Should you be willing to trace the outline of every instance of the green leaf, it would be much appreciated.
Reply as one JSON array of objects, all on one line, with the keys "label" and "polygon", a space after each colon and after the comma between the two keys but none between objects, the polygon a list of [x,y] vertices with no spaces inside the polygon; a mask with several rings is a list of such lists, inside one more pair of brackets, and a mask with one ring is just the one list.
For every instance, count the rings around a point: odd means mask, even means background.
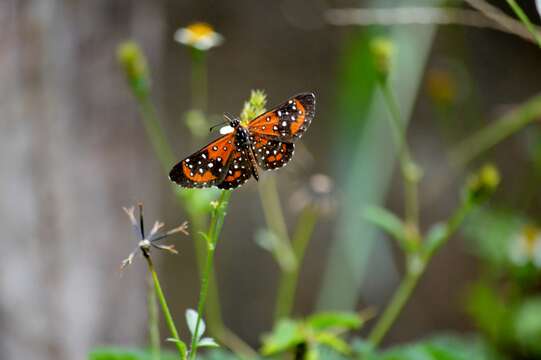
[{"label": "green leaf", "polygon": [[292,349],[299,344],[305,341],[304,335],[302,329],[302,325],[298,322],[287,319],[279,321],[271,334],[264,337],[263,340],[263,346],[260,352],[265,356],[277,354]]},{"label": "green leaf", "polygon": [[186,318],[186,321],[191,334],[199,340],[202,336],[206,329],[206,327],[205,323],[202,318],[200,319],[199,323],[198,334],[195,334],[197,324],[198,316],[199,318],[197,311],[196,311],[192,309],[187,309],[185,314]]},{"label": "green leaf", "polygon": [[516,234],[522,226],[526,223],[526,219],[514,213],[505,210],[485,209],[480,208],[471,213],[466,220],[463,227],[463,231],[467,238],[471,239],[470,244],[475,252],[484,259],[495,265],[504,265],[508,263],[510,254],[509,253],[511,242]]},{"label": "green leaf", "polygon": [[206,337],[199,340],[198,345],[200,347],[219,347],[219,345],[214,339],[209,337]]},{"label": "green leaf", "polygon": [[536,358],[541,356],[541,297],[535,297],[527,300],[519,306],[513,319],[514,337],[519,344],[525,349],[527,353],[534,354]]},{"label": "green leaf", "polygon": [[512,306],[503,302],[497,292],[493,289],[485,284],[480,282],[474,285],[470,291],[467,302],[467,310],[474,320],[477,326],[494,342],[501,342],[510,337],[510,323],[512,312]]},{"label": "green leaf", "polygon": [[359,329],[363,325],[364,321],[363,317],[360,314],[351,312],[322,312],[313,315],[307,318],[306,322],[308,326],[316,330],[324,330],[332,328],[341,329]]},{"label": "green leaf", "polygon": [[[315,347],[309,347],[307,350],[305,357],[306,360],[318,360],[322,359],[320,355],[320,352],[318,348],[318,347],[313,346]],[[326,360],[328,359],[322,358]]]},{"label": "green leaf", "polygon": [[394,237],[399,243],[402,248],[406,249],[405,238],[404,225],[402,221],[393,213],[384,208],[376,206],[368,206],[364,208],[362,214],[364,219],[379,227],[386,232]]},{"label": "green leaf", "polygon": [[336,335],[328,332],[323,332],[316,334],[315,339],[316,342],[322,345],[325,345],[342,354],[347,355],[351,352],[351,348],[346,342]]},{"label": "green leaf", "polygon": [[441,336],[427,340],[407,345],[396,347],[382,353],[369,360],[473,360],[497,360],[498,358],[487,350],[482,343],[478,342],[450,336]]}]

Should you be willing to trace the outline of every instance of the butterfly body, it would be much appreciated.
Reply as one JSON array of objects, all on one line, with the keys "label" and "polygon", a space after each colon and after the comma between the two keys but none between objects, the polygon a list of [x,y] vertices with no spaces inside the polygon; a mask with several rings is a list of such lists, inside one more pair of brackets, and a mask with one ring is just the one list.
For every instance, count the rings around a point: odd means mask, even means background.
[{"label": "butterfly body", "polygon": [[201,188],[215,186],[224,189],[233,189],[243,184],[252,176],[258,181],[258,166],[265,170],[272,170],[283,166],[290,161],[294,151],[294,142],[303,135],[315,115],[315,97],[313,93],[304,93],[296,96],[274,109],[259,116],[244,125],[237,119],[229,119],[229,125],[233,128],[233,132],[224,135],[175,165],[169,174],[171,180],[184,187],[191,188]]}]

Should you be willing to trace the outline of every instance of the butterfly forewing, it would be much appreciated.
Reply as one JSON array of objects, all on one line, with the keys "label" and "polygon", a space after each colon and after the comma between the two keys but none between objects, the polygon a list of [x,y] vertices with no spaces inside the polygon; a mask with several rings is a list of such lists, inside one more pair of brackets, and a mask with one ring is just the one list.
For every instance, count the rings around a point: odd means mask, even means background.
[{"label": "butterfly forewing", "polygon": [[272,139],[257,135],[252,135],[252,149],[257,162],[262,169],[267,170],[271,170],[282,167],[290,161],[294,152],[294,144],[292,143]]},{"label": "butterfly forewing", "polygon": [[249,123],[248,128],[251,134],[260,135],[271,138],[276,138],[282,141],[292,142],[301,137],[309,126],[315,115],[315,95],[312,93],[304,93],[296,96],[274,109],[259,116]]},{"label": "butterfly forewing", "polygon": [[184,187],[191,188],[198,188],[215,186],[219,185],[226,176],[229,164],[231,163],[231,156],[235,149],[234,134],[228,134],[212,142],[200,150],[175,165],[170,172],[169,176],[171,180]]},{"label": "butterfly forewing", "polygon": [[251,163],[249,159],[249,155],[242,151],[235,150],[230,161],[226,175],[223,179],[217,186],[222,189],[232,189],[238,187],[244,183],[252,176],[252,172]]},{"label": "butterfly forewing", "polygon": [[170,173],[170,179],[183,187],[192,188],[198,188],[216,186],[222,189],[233,189],[243,184],[253,175],[257,178],[257,164],[264,170],[272,170],[283,166],[291,160],[294,152],[294,142],[304,134],[314,117],[315,113],[315,95],[311,93],[304,93],[296,96],[272,110],[261,115],[249,122],[247,128],[231,121],[234,131],[216,140],[174,166]]}]

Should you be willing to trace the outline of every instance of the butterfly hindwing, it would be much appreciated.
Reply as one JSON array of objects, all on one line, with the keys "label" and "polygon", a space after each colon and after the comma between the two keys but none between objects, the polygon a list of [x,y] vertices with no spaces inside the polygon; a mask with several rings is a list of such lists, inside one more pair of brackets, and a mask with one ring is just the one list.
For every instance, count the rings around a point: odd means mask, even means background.
[{"label": "butterfly hindwing", "polygon": [[262,169],[267,170],[271,170],[282,167],[290,161],[294,152],[294,144],[289,142],[284,142],[274,139],[270,139],[266,137],[253,134],[252,139],[252,149],[257,162]]},{"label": "butterfly hindwing", "polygon": [[272,170],[282,167],[290,161],[294,152],[294,142],[304,134],[314,117],[315,113],[315,95],[311,93],[304,93],[295,96],[276,108],[261,115],[250,121],[246,127],[238,121],[230,120],[230,125],[235,131],[219,138],[174,166],[169,175],[171,180],[186,188],[202,188],[214,186],[223,189],[233,189],[243,185],[252,175],[258,180],[257,169],[258,165],[264,170]]},{"label": "butterfly hindwing", "polygon": [[256,134],[268,137],[275,137],[283,141],[292,142],[301,137],[309,126],[315,114],[315,95],[312,93],[304,93],[295,96],[281,105],[272,110],[265,113],[252,120],[248,125],[249,130],[251,134]]},{"label": "butterfly hindwing", "polygon": [[175,165],[170,172],[169,176],[171,180],[184,187],[191,188],[201,188],[215,186],[219,185],[226,176],[228,165],[231,163],[230,158],[235,150],[234,134],[228,134],[212,142],[200,150]]},{"label": "butterfly hindwing", "polygon": [[251,163],[249,159],[249,155],[242,151],[235,150],[232,156],[227,170],[226,175],[221,182],[217,184],[218,188],[225,189],[232,189],[237,187],[241,185],[247,181],[252,175],[252,168]]}]

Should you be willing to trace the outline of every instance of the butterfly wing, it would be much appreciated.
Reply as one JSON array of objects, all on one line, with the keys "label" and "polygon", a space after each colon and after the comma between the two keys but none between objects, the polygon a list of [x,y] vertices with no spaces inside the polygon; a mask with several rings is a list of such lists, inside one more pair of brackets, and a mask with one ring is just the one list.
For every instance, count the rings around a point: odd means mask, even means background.
[{"label": "butterfly wing", "polygon": [[254,134],[252,137],[252,149],[257,162],[262,169],[267,170],[273,170],[282,167],[290,161],[294,152],[294,144],[290,142],[283,142],[279,140],[267,138],[267,137]]},{"label": "butterfly wing", "polygon": [[231,158],[226,175],[223,179],[217,186],[222,189],[233,189],[238,187],[245,183],[252,175],[252,166],[249,158],[249,154],[242,151],[235,150]]},{"label": "butterfly wing", "polygon": [[234,132],[219,138],[178,163],[173,167],[169,174],[170,179],[180,185],[187,188],[202,188],[214,186],[218,186],[226,176],[228,168],[231,163],[231,155],[235,153]]},{"label": "butterfly wing", "polygon": [[248,128],[251,134],[260,135],[265,137],[287,142],[292,142],[301,137],[309,126],[315,115],[315,95],[312,93],[304,93],[295,96],[274,109],[263,114],[254,119],[248,124]]}]

